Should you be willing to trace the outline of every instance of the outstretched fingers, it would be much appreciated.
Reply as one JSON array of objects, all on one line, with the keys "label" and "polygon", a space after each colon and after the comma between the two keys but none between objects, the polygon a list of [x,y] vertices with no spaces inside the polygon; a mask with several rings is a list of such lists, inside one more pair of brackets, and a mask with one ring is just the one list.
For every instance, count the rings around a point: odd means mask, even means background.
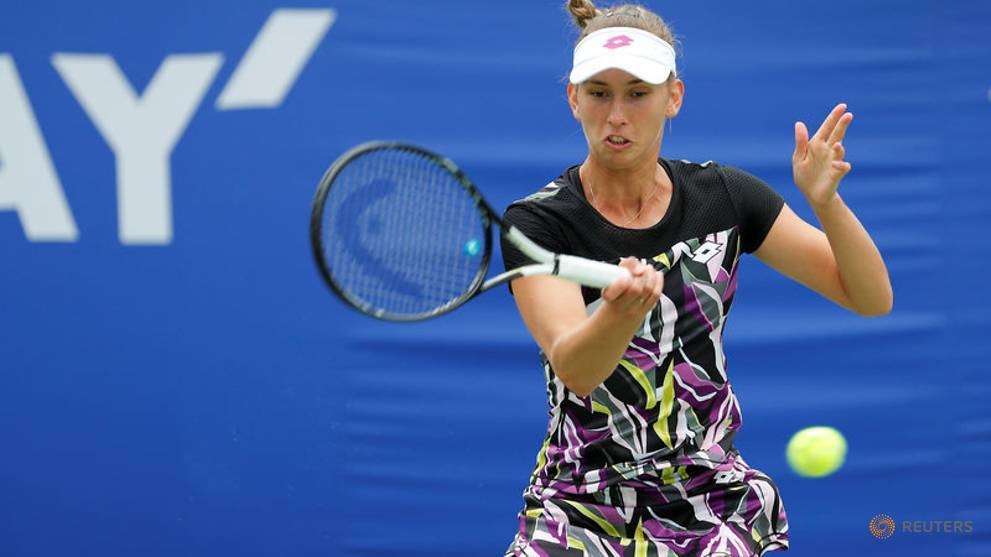
[{"label": "outstretched fingers", "polygon": [[793,160],[800,161],[806,157],[809,143],[808,130],[806,126],[803,122],[800,121],[795,123],[795,150],[793,156]]},{"label": "outstretched fingers", "polygon": [[844,160],[845,154],[845,149],[840,141],[833,144],[833,159],[831,162],[831,167],[839,172],[844,176],[852,170],[852,165],[848,162]]},{"label": "outstretched fingers", "polygon": [[848,129],[854,118],[853,114],[849,112],[843,112],[827,141],[828,144],[834,144],[838,142],[842,142]]},{"label": "outstretched fingers", "polygon": [[834,107],[825,119],[813,137],[813,141],[817,139],[824,141],[831,136],[836,127],[846,110],[847,106],[845,103],[840,103]]},{"label": "outstretched fingers", "polygon": [[845,156],[845,148],[841,142],[838,141],[833,143],[833,155],[834,161],[841,161]]}]

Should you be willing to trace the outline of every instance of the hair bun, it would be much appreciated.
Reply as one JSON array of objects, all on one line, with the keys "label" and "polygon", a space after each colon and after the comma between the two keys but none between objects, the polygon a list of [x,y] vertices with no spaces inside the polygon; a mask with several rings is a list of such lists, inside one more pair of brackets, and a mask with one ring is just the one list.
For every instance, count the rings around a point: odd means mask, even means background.
[{"label": "hair bun", "polygon": [[577,26],[581,29],[585,29],[589,21],[595,17],[599,12],[593,3],[589,0],[568,0],[566,5],[569,12],[572,16]]}]

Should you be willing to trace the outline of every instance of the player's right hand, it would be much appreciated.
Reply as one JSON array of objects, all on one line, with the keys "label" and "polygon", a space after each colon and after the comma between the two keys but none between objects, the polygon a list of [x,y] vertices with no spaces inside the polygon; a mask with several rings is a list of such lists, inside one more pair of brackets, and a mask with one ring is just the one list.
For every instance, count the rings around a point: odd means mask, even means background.
[{"label": "player's right hand", "polygon": [[664,279],[663,274],[648,263],[633,257],[626,257],[620,261],[619,266],[626,268],[630,273],[630,277],[620,277],[602,291],[602,297],[606,303],[617,311],[642,319],[646,312],[652,309],[658,302],[662,293]]}]

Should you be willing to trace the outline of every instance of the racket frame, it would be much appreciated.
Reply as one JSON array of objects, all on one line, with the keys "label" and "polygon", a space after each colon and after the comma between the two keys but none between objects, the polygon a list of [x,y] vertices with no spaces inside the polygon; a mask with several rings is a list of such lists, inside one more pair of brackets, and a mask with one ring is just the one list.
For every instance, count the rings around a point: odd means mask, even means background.
[{"label": "racket frame", "polygon": [[[398,141],[371,141],[356,146],[343,153],[325,172],[314,195],[311,207],[310,224],[310,236],[312,252],[321,276],[336,295],[363,313],[383,320],[405,322],[421,321],[448,313],[479,294],[499,285],[524,276],[544,275],[557,276],[590,286],[602,288],[621,276],[629,276],[629,272],[622,267],[579,257],[554,253],[536,244],[515,227],[506,224],[485,199],[480,191],[452,160],[418,146]],[[381,150],[401,150],[423,157],[437,164],[449,172],[470,196],[480,214],[485,240],[478,272],[467,289],[461,295],[430,311],[416,314],[397,314],[370,305],[352,295],[338,285],[326,263],[323,238],[323,212],[329,192],[337,176],[353,161],[367,154]],[[536,263],[512,269],[485,280],[493,252],[492,225],[497,225],[501,235]]]}]

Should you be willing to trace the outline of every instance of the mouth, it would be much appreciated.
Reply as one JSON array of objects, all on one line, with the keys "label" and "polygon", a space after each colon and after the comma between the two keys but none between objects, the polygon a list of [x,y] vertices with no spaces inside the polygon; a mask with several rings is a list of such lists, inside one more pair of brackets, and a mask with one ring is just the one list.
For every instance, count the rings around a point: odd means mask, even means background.
[{"label": "mouth", "polygon": [[626,138],[618,135],[610,135],[606,137],[605,142],[608,145],[613,148],[619,149],[624,148],[629,146],[632,142]]}]

